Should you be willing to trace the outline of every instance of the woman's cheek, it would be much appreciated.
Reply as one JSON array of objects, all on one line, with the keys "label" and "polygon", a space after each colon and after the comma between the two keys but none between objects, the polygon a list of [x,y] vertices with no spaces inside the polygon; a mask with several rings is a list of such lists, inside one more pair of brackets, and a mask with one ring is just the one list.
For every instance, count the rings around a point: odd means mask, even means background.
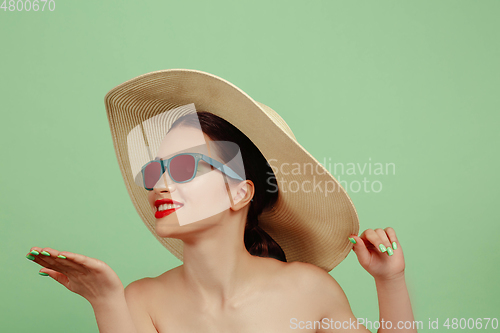
[{"label": "woman's cheek", "polygon": [[148,194],[148,201],[152,210],[154,207],[154,200],[153,191],[149,191]]}]

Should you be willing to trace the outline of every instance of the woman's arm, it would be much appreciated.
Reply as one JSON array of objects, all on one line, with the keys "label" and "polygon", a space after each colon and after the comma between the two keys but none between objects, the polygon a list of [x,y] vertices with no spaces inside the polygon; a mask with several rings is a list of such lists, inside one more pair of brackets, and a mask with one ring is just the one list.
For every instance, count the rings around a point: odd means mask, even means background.
[{"label": "woman's arm", "polygon": [[405,263],[402,249],[396,236],[394,229],[390,228],[383,229],[368,229],[359,236],[352,236],[356,243],[353,248],[361,265],[374,277],[376,285],[379,303],[379,326],[378,333],[400,332],[411,333],[417,332],[417,327],[414,318],[410,300],[406,284],[404,271],[405,267]]},{"label": "woman's arm", "polygon": [[[379,333],[392,332],[417,332],[417,328],[414,319],[409,296],[406,285],[404,273],[402,275],[391,280],[375,280],[378,296],[380,317],[379,322],[385,321],[390,321],[392,325],[392,329],[388,329],[386,324],[378,330]],[[401,325],[405,325],[410,329],[401,329],[397,330],[398,321]]]},{"label": "woman's arm", "polygon": [[133,282],[126,287],[124,292],[114,297],[91,302],[95,315],[100,333],[158,333],[146,309],[145,299],[147,284],[146,278]]},{"label": "woman's arm", "polygon": [[[133,321],[126,301],[125,294],[115,297],[91,303],[96,319],[98,327],[100,333],[138,333],[138,332]],[[150,330],[146,332],[157,332],[156,330],[152,331]]]},{"label": "woman's arm", "polygon": [[66,251],[62,252],[49,248],[33,247],[27,257],[43,267],[40,272],[45,273],[71,291],[85,298],[93,307],[100,333],[158,333],[145,309],[144,293],[146,283],[144,279],[133,282],[125,290],[117,274],[105,263],[97,259]]},{"label": "woman's arm", "polygon": [[296,282],[296,288],[303,291],[308,300],[303,302],[304,306],[314,308],[316,313],[314,318],[306,319],[314,322],[315,333],[370,333],[354,315],[351,309],[347,298],[343,290],[334,278],[324,270],[312,264],[304,263],[294,262],[290,264],[298,268],[295,274],[300,282]]}]

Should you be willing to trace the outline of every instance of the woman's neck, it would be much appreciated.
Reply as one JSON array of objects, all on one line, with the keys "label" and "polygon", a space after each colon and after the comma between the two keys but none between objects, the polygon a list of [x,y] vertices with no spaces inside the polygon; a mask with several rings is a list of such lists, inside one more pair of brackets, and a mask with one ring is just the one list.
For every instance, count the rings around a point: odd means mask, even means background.
[{"label": "woman's neck", "polygon": [[192,291],[198,297],[211,307],[216,306],[223,307],[238,299],[240,295],[249,289],[252,272],[255,273],[255,265],[256,258],[248,253],[243,242],[244,228],[246,221],[246,217],[241,221],[241,214],[233,214],[229,213],[222,214],[220,223],[196,235],[188,240],[184,240],[182,276],[187,288]]}]

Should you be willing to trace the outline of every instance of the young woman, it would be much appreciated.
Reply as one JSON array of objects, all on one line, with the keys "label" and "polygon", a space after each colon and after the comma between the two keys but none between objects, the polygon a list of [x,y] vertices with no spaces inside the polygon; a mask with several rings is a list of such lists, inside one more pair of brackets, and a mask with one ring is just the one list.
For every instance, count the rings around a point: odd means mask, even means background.
[{"label": "young woman", "polygon": [[[305,242],[319,238],[313,228],[296,228],[297,214],[304,220],[307,214],[297,213],[289,204],[314,205],[315,200],[300,198],[308,196],[308,190],[298,194],[287,194],[279,185],[268,159],[263,156],[262,150],[269,154],[275,149],[263,146],[254,134],[247,135],[215,112],[199,111],[178,117],[170,126],[157,149],[157,157],[144,164],[141,169],[143,190],[148,204],[140,203],[141,194],[131,194],[143,220],[154,217],[153,233],[160,240],[182,240],[182,265],[154,278],[144,278],[129,284],[125,289],[115,272],[102,261],[66,251],[35,247],[31,248],[31,258],[44,267],[40,272],[47,274],[70,290],[87,299],[93,307],[100,332],[160,333],[171,332],[287,332],[299,330],[305,332],[368,332],[366,328],[357,321],[341,288],[327,272],[343,258],[331,260],[327,269],[313,252],[323,244],[319,242]],[[414,327],[405,330],[414,320],[405,281],[403,252],[393,229],[368,229],[359,236],[355,234],[341,235],[345,230],[324,228],[322,233],[343,246],[350,243],[360,263],[375,279],[379,300],[381,332],[417,332]],[[294,228],[302,233],[298,242],[287,242],[285,237],[294,238]],[[182,74],[200,76],[205,81],[207,73],[185,70]],[[281,215],[282,227],[290,232],[273,231],[272,223],[278,224]],[[134,174],[132,162],[130,167],[120,164],[123,174]],[[263,217],[262,222],[280,241],[275,240],[260,225],[259,217]],[[186,82],[177,78],[176,92]],[[305,221],[304,226],[310,225],[316,217],[310,213],[310,221]],[[115,142],[118,157],[122,156],[119,143]],[[178,256],[174,244],[166,247]],[[127,140],[130,160],[132,144]],[[216,86],[218,81],[206,83],[210,87]],[[146,204],[150,217],[142,210]],[[180,74],[166,71],[161,75]],[[269,130],[274,127],[260,123]],[[334,209],[343,211],[338,203]],[[238,163],[238,152],[243,160]],[[286,137],[281,145],[287,146]],[[126,133],[133,133],[128,126]],[[165,83],[171,87],[172,80]],[[208,108],[217,109],[217,104]],[[259,142],[260,150],[254,142]],[[197,82],[196,87],[204,84]]]}]

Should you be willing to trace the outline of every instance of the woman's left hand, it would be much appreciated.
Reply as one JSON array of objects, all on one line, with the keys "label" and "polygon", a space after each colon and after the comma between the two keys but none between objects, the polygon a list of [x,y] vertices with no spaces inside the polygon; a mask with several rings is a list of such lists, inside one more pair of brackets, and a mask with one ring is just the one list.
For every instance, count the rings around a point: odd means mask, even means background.
[{"label": "woman's left hand", "polygon": [[363,268],[377,280],[389,280],[403,276],[405,267],[404,257],[401,246],[398,241],[394,229],[389,227],[384,229],[366,229],[359,237],[351,234],[351,238],[355,240],[357,244],[354,244],[353,249],[357,256],[359,262]]}]

